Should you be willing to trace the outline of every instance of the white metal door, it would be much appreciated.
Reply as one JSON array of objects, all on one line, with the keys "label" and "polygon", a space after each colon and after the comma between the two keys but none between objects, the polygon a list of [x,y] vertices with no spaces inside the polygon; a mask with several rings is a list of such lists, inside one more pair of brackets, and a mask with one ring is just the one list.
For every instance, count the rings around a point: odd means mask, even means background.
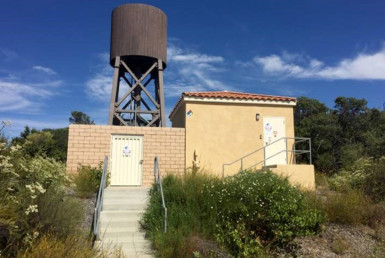
[{"label": "white metal door", "polygon": [[286,150],[287,146],[286,143],[286,139],[281,139],[282,137],[286,137],[286,132],[285,117],[263,117],[264,133],[264,146],[266,146],[265,150],[266,166],[280,164],[287,164],[287,155]]},{"label": "white metal door", "polygon": [[140,186],[142,183],[142,173],[143,151],[143,136],[117,135],[112,135],[111,144],[110,166],[111,176],[111,185],[132,186]]}]

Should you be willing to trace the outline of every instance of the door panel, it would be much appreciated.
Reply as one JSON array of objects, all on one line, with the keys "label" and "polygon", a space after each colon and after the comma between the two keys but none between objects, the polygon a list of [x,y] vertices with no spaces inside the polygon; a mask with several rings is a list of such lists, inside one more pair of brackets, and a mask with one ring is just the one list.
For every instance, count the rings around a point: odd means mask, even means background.
[{"label": "door panel", "polygon": [[110,163],[111,171],[111,185],[134,186],[140,186],[142,183],[142,171],[143,149],[143,136],[116,135],[112,135],[111,142],[111,148]]},{"label": "door panel", "polygon": [[264,146],[267,146],[265,150],[265,158],[270,158],[266,161],[266,165],[287,164],[286,139],[278,140],[281,138],[286,136],[286,126],[284,117],[263,117],[264,133]]}]

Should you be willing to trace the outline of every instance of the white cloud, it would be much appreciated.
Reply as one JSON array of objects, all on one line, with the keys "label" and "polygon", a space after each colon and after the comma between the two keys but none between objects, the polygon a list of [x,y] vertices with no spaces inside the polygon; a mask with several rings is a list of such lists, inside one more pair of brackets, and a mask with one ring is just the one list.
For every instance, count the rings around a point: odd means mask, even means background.
[{"label": "white cloud", "polygon": [[[262,67],[263,72],[270,74],[298,78],[308,78],[325,79],[340,80],[344,79],[359,80],[385,80],[385,46],[383,49],[375,53],[370,54],[366,53],[360,53],[354,58],[341,60],[336,66],[328,66],[316,59],[304,58],[300,55],[294,55],[289,57],[284,54],[280,56],[276,55],[272,55],[264,57],[255,57],[253,60],[254,63]],[[307,59],[303,65],[303,59]]]},{"label": "white cloud", "polygon": [[212,56],[204,54],[198,53],[190,53],[187,51],[177,47],[173,45],[170,45],[167,50],[167,54],[168,54],[167,58],[169,62],[174,62],[195,63],[221,63],[224,61],[223,57],[219,56]]},{"label": "white cloud", "polygon": [[182,92],[192,91],[234,90],[234,88],[224,82],[226,67],[225,61],[223,57],[204,54],[181,48],[171,44],[168,48],[168,66],[165,73],[165,93],[166,97],[175,97],[180,96]]},{"label": "white cloud", "polygon": [[109,101],[111,93],[112,81],[112,74],[99,74],[94,76],[94,78],[90,79],[86,82],[87,92],[88,95],[100,101]]},{"label": "white cloud", "polygon": [[33,66],[32,69],[39,71],[41,71],[49,75],[53,75],[57,73],[52,69],[47,67],[41,66]]},{"label": "white cloud", "polygon": [[37,112],[42,105],[41,99],[47,98],[52,96],[56,94],[53,88],[47,87],[50,86],[56,87],[61,84],[61,81],[53,81],[50,83],[46,82],[38,83],[24,83],[16,81],[7,81],[1,78],[0,79],[0,112],[11,111],[15,111],[23,113],[32,113]]},{"label": "white cloud", "polygon": [[97,56],[101,64],[94,68],[96,71],[91,78],[86,81],[86,94],[90,97],[96,100],[103,102],[108,102],[110,99],[112,83],[113,74],[113,70],[109,64],[109,53],[101,53],[97,55]]}]

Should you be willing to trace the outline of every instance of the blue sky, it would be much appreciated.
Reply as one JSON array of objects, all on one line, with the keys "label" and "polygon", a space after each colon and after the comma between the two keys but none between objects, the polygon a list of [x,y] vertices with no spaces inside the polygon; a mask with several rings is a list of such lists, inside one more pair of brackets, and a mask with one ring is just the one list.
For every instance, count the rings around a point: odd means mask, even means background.
[{"label": "blue sky", "polygon": [[[168,66],[165,72],[166,108],[169,113],[182,91],[228,90],[257,93],[309,97],[316,98],[332,107],[336,96],[348,96],[367,99],[370,107],[382,108],[385,98],[385,1],[324,0],[292,1],[277,0],[255,1],[142,1],[160,8],[168,15]],[[11,120],[13,124],[5,133],[9,136],[17,136],[25,125],[37,128],[51,128],[67,126],[71,110],[79,110],[87,113],[99,124],[107,124],[112,72],[108,62],[110,31],[110,16],[113,8],[128,1],[42,0],[29,1],[10,0],[1,2],[0,16],[0,120]]]}]

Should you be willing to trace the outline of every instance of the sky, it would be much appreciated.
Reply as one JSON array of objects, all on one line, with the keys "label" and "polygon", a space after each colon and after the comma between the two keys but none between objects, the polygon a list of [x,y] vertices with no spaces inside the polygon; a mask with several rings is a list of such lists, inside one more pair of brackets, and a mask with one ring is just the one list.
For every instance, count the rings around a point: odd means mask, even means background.
[{"label": "sky", "polygon": [[[339,96],[366,98],[369,107],[382,108],[385,102],[385,1],[379,0],[364,1],[346,0],[298,0],[189,1],[141,1],[153,5],[163,10],[168,15],[168,65],[164,75],[167,114],[171,111],[183,91],[219,91],[223,90],[265,94],[315,98],[333,108],[335,98]],[[102,0],[2,0],[0,11],[0,121],[12,121],[12,126],[6,128],[5,133],[8,137],[17,136],[26,124],[36,129],[68,127],[71,110],[84,111],[98,124],[107,124],[112,77],[112,69],[109,65],[111,11],[117,6],[131,1]]]}]

